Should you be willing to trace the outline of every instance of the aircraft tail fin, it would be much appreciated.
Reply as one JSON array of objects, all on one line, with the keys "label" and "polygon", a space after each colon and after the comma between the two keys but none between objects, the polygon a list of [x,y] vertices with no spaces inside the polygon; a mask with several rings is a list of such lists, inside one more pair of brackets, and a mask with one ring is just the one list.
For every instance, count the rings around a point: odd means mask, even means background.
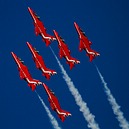
[{"label": "aircraft tail fin", "polygon": [[92,62],[92,60],[96,57],[94,55],[90,54],[89,57],[90,58],[90,62]]},{"label": "aircraft tail fin", "polygon": [[71,71],[74,66],[74,64],[72,63],[70,63],[70,69]]},{"label": "aircraft tail fin", "polygon": [[58,116],[61,120],[63,123],[64,121],[66,117],[67,116],[61,115],[63,114],[58,114]]},{"label": "aircraft tail fin", "polygon": [[33,92],[36,88],[37,87],[33,84],[28,84],[32,90]]},{"label": "aircraft tail fin", "polygon": [[50,40],[46,39],[45,40],[45,41],[47,48],[50,44],[51,43]]},{"label": "aircraft tail fin", "polygon": [[48,73],[44,73],[41,75],[45,76],[45,77],[48,81],[50,79],[50,75]]}]

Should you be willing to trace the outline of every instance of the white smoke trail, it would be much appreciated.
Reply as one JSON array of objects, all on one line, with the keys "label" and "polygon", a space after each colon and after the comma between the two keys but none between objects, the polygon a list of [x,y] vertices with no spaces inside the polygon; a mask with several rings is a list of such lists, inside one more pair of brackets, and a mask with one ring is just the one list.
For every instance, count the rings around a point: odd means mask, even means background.
[{"label": "white smoke trail", "polygon": [[47,106],[45,104],[43,100],[36,91],[35,91],[38,97],[46,111],[50,120],[51,124],[52,124],[54,129],[61,129],[61,127],[59,126],[57,121],[51,113]]},{"label": "white smoke trail", "polygon": [[111,93],[110,89],[107,87],[107,84],[104,79],[97,66],[96,67],[97,71],[104,86],[105,91],[108,98],[108,100],[112,107],[113,111],[116,116],[116,117],[119,122],[119,126],[123,129],[129,129],[129,125],[128,121],[124,118],[123,113],[120,109],[120,107],[117,103],[115,99]]},{"label": "white smoke trail", "polygon": [[77,105],[79,106],[80,110],[82,113],[85,119],[88,123],[88,127],[92,129],[99,129],[99,127],[97,123],[96,123],[94,119],[95,118],[94,114],[93,116],[91,112],[90,114],[90,111],[88,107],[87,108],[87,103],[83,101],[81,96],[77,88],[76,89],[72,81],[71,80],[71,79],[68,75],[58,59],[51,47],[50,48],[58,63],[63,75],[63,77],[65,81],[68,86],[69,89],[75,100]]}]

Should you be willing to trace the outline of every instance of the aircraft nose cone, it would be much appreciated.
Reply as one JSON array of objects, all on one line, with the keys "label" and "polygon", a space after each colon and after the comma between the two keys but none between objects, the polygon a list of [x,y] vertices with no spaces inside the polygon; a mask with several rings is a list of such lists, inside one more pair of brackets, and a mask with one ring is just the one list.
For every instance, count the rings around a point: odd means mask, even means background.
[{"label": "aircraft nose cone", "polygon": [[76,22],[74,22],[74,25],[77,30],[78,26]]},{"label": "aircraft nose cone", "polygon": [[77,26],[77,24],[78,23],[74,22],[74,25]]},{"label": "aircraft nose cone", "polygon": [[28,6],[28,10],[31,12],[30,6],[29,8]]}]

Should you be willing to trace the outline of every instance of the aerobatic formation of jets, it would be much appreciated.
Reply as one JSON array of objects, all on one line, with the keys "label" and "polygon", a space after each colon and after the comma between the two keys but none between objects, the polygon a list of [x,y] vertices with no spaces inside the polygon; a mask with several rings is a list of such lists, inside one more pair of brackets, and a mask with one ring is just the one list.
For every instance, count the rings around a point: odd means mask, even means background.
[{"label": "aerobatic formation of jets", "polygon": [[[46,30],[38,15],[29,7],[28,6],[28,10],[34,22],[35,34],[41,36],[43,41],[45,42],[46,46],[49,46],[51,43],[51,41],[56,40],[58,43],[59,52],[59,56],[60,58],[64,57],[66,60],[66,62],[69,66],[71,70],[75,65],[75,64],[79,64],[80,62],[78,59],[74,58],[71,56],[71,52],[68,47],[64,40],[56,31],[57,30],[53,30],[54,36],[49,35]],[[33,78],[29,72],[28,68],[27,67],[19,57],[14,54],[14,52],[11,52],[11,54],[15,61],[18,67],[19,74],[21,79],[24,79],[32,90],[33,92],[36,88],[36,86],[41,85],[43,86],[48,96],[48,100],[50,104],[51,109],[55,111],[56,112],[58,116],[62,121],[63,122],[67,116],[71,116],[71,113],[66,111],[61,108],[58,100],[54,93],[46,84],[38,80],[34,79]],[[46,65],[43,58],[39,53],[39,51],[28,42],[26,43],[29,49],[32,54],[32,57],[36,66],[37,69],[41,70],[43,76],[48,80],[49,80],[51,76],[57,74],[57,72],[46,67]],[[86,55],[89,57],[90,61],[91,62],[95,57],[100,55],[99,53],[91,49],[91,41],[89,41],[87,37],[80,27],[78,26],[76,22],[74,22],[74,25],[76,29],[79,36],[80,43],[79,46],[79,51],[85,50],[86,51]]]}]

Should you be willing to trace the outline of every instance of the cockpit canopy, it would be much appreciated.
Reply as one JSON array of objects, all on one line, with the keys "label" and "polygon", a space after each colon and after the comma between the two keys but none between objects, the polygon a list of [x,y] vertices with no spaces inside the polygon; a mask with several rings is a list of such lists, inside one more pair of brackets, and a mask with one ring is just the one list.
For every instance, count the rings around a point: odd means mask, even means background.
[{"label": "cockpit canopy", "polygon": [[34,47],[35,52],[39,53],[39,51]]},{"label": "cockpit canopy", "polygon": [[24,61],[20,58],[18,57],[19,60],[23,65]]},{"label": "cockpit canopy", "polygon": [[66,41],[60,36],[60,39],[64,42]]},{"label": "cockpit canopy", "polygon": [[80,28],[80,30],[84,36],[86,36],[84,31]]},{"label": "cockpit canopy", "polygon": [[40,18],[34,11],[34,15],[40,20]]}]

